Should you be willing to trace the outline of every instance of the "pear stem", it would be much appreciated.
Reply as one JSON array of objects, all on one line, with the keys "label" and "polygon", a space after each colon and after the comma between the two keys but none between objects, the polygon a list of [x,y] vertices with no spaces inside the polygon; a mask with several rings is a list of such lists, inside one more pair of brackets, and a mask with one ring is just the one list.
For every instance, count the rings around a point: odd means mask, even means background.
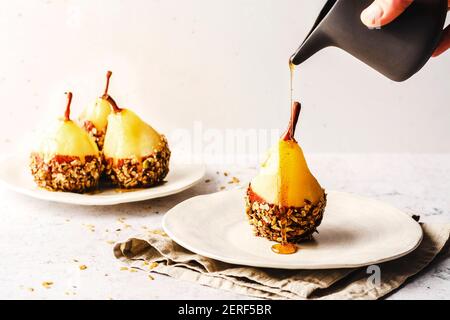
[{"label": "pear stem", "polygon": [[110,104],[112,107],[114,112],[117,113],[122,111],[123,110],[119,107],[118,106],[114,99],[108,95],[105,98]]},{"label": "pear stem", "polygon": [[301,109],[301,105],[298,101],[294,101],[292,105],[291,112],[291,116],[288,128],[286,132],[282,135],[282,140],[287,141],[291,141],[289,140],[295,141],[294,134],[295,136],[295,131]]},{"label": "pear stem", "polygon": [[106,78],[107,79],[106,82],[106,86],[104,91],[103,98],[106,98],[108,95],[109,85],[110,83],[110,79],[112,75],[112,72],[111,71],[107,71]]},{"label": "pear stem", "polygon": [[67,92],[65,93],[67,96],[67,104],[64,116],[64,120],[66,121],[70,121],[70,111],[71,103],[73,95],[72,92]]}]

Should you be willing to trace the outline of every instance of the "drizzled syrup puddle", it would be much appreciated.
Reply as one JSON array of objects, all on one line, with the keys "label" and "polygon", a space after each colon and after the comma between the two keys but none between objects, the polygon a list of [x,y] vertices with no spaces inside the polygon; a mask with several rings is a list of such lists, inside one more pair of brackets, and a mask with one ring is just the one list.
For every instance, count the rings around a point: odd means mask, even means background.
[{"label": "drizzled syrup puddle", "polygon": [[272,246],[271,249],[274,253],[281,254],[291,254],[296,253],[298,249],[297,245],[290,243],[280,244],[282,243],[277,243]]}]

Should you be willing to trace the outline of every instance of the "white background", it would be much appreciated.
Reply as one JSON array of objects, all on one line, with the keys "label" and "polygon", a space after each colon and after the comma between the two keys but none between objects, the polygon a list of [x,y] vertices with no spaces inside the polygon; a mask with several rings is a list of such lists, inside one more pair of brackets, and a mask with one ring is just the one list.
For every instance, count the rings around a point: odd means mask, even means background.
[{"label": "white background", "polygon": [[[288,59],[303,39],[315,19],[323,1],[289,0],[145,0],[122,1],[118,0],[74,1],[29,0],[11,1],[2,0],[0,15],[0,96],[2,100],[2,115],[0,125],[1,143],[8,151],[24,147],[19,141],[55,115],[62,114],[65,102],[64,90],[74,91],[74,114],[78,113],[103,90],[104,73],[108,68],[114,71],[110,92],[121,105],[135,110],[159,130],[168,134],[179,128],[193,130],[194,122],[200,120],[205,128],[254,128],[283,130],[289,116],[289,80]],[[435,153],[450,152],[450,53],[429,61],[423,70],[405,83],[395,83],[383,77],[347,54],[335,48],[328,48],[314,56],[300,68],[295,84],[295,96],[303,102],[303,112],[297,135],[306,152],[404,152]]]}]

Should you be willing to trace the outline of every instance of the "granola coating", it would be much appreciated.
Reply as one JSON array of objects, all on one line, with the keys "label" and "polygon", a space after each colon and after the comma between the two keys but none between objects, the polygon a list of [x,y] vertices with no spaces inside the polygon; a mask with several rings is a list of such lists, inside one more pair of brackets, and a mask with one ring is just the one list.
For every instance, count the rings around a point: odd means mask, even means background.
[{"label": "granola coating", "polygon": [[150,187],[162,182],[169,172],[169,162],[171,153],[166,139],[163,135],[160,144],[154,151],[152,154],[140,159],[136,158],[119,159],[115,161],[111,158],[105,158],[105,169],[104,173],[110,180],[113,184],[123,188],[141,188]]},{"label": "granola coating", "polygon": [[30,157],[30,167],[34,180],[39,187],[52,191],[61,191],[81,193],[97,187],[100,175],[101,158],[94,156],[87,156],[83,162],[79,157],[69,156],[55,156],[49,160],[44,160],[44,157],[38,153],[32,153]]},{"label": "granola coating", "polygon": [[270,204],[252,196],[253,192],[249,186],[247,190],[247,196],[245,197],[246,207],[246,212],[249,222],[253,227],[255,235],[265,237],[270,240],[279,242],[283,241],[281,231],[282,221],[279,217],[286,217],[286,241],[292,243],[297,243],[302,241],[311,239],[313,234],[322,221],[324,211],[326,204],[326,196],[325,191],[317,204],[313,204],[309,201],[305,199],[305,204],[301,207],[279,207],[278,205]]}]

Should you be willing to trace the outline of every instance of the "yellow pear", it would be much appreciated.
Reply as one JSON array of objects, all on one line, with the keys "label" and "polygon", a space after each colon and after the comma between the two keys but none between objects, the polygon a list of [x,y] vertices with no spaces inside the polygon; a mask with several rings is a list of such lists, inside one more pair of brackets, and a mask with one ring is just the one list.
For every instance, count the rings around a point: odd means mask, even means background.
[{"label": "yellow pear", "polygon": [[256,234],[280,242],[297,242],[305,239],[309,239],[321,221],[326,203],[326,196],[324,191],[309,169],[302,150],[294,137],[295,129],[301,107],[299,102],[293,102],[289,127],[275,146],[271,148],[266,159],[262,164],[259,173],[251,182],[247,190],[246,205],[246,212],[250,222],[254,227]]},{"label": "yellow pear", "polygon": [[125,188],[149,187],[160,183],[165,177],[169,170],[170,150],[166,138],[146,123],[131,110],[119,108],[114,100],[110,97],[106,100],[111,104],[113,111],[108,117],[108,125],[105,137],[103,152],[106,165],[106,174],[111,180],[115,184]]},{"label": "yellow pear", "polygon": [[100,174],[101,160],[99,150],[94,140],[86,132],[70,119],[70,107],[72,99],[72,93],[68,92],[67,95],[68,100],[64,117],[57,120],[49,126],[36,149],[32,151],[30,158],[30,166],[33,177],[38,186],[54,191],[84,192],[97,186]]},{"label": "yellow pear", "polygon": [[80,116],[80,121],[83,127],[95,140],[100,150],[103,148],[104,138],[106,130],[108,123],[107,119],[112,110],[112,106],[110,104],[107,99],[109,96],[108,92],[109,88],[110,80],[112,73],[111,71],[108,71],[106,75],[106,84],[105,89],[103,95],[95,100],[95,102],[85,108]]},{"label": "yellow pear", "polygon": [[301,207],[307,199],[312,203],[317,203],[322,196],[323,190],[320,185],[310,171],[308,167],[301,148],[295,141],[288,141],[280,140],[276,146],[270,150],[268,157],[261,166],[259,174],[252,180],[251,185],[253,191],[269,203],[284,206]]}]

